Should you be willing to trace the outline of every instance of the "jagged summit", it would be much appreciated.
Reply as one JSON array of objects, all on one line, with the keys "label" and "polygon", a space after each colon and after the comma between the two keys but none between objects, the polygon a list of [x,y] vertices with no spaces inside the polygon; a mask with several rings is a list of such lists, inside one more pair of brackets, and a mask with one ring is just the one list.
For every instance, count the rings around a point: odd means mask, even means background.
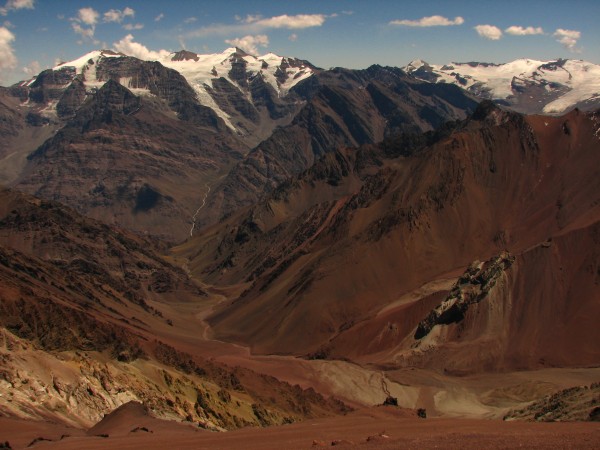
[{"label": "jagged summit", "polygon": [[171,61],[182,61],[191,60],[198,61],[200,57],[196,53],[185,50],[181,50],[181,51],[174,53],[171,59]]}]

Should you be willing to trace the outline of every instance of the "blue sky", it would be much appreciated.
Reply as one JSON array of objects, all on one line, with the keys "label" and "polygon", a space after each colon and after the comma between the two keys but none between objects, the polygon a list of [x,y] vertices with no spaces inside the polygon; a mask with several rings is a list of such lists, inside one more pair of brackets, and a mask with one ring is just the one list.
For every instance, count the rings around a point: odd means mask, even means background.
[{"label": "blue sky", "polygon": [[8,85],[54,65],[59,60],[66,62],[98,48],[113,48],[138,56],[151,56],[161,50],[176,51],[182,48],[200,53],[216,53],[234,45],[259,54],[270,52],[305,59],[320,67],[365,68],[372,64],[402,66],[417,58],[436,64],[468,61],[505,62],[520,58],[551,59],[560,57],[582,59],[600,64],[600,0],[520,0],[472,1],[314,0],[290,1],[233,0],[209,1],[175,0],[89,1],[81,0],[0,0],[0,84]]}]

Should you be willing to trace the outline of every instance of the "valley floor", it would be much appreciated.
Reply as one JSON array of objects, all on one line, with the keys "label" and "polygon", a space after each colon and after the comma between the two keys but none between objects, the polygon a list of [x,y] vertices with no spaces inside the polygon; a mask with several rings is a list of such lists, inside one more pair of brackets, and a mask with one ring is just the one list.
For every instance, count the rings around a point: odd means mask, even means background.
[{"label": "valley floor", "polygon": [[3,442],[8,440],[13,449],[25,448],[37,438],[31,448],[92,449],[116,448],[129,449],[139,448],[154,449],[172,448],[187,449],[306,449],[341,445],[345,448],[390,449],[453,448],[563,448],[591,449],[598,448],[600,441],[600,422],[557,423],[507,422],[492,420],[437,418],[419,419],[410,412],[393,407],[372,407],[359,410],[342,417],[306,421],[301,423],[271,428],[248,428],[226,433],[214,433],[187,426],[141,417],[132,417],[127,424],[115,425],[115,432],[108,431],[108,437],[96,436],[85,436],[84,431],[46,424],[39,426],[30,423],[0,418],[0,433]]}]

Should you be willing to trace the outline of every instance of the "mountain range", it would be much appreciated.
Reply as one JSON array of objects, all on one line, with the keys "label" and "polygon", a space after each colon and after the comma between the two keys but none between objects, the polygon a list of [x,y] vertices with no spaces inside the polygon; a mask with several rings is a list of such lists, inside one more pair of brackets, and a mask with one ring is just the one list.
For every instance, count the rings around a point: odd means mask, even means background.
[{"label": "mountain range", "polygon": [[520,59],[503,64],[484,63],[480,62],[454,63],[442,65],[431,65],[421,60],[412,61],[402,69],[419,79],[436,83],[449,83],[457,85],[483,99],[491,99],[516,111],[528,114],[563,114],[576,107],[583,110],[597,109],[600,104],[600,66],[586,61],[561,59],[545,61],[526,59]]},{"label": "mountain range", "polygon": [[[199,428],[220,431],[256,426],[281,425],[308,419],[319,427],[336,415],[342,429],[364,415],[395,423],[429,415],[458,421],[456,427],[472,426],[457,417],[551,420],[595,420],[600,334],[600,182],[597,173],[600,145],[599,66],[577,60],[520,60],[505,64],[465,63],[436,66],[417,60],[402,68],[374,66],[362,70],[318,68],[305,60],[269,54],[257,57],[232,47],[220,54],[202,55],[184,50],[147,61],[109,50],[97,50],[0,91],[0,353],[0,423],[48,431],[59,446],[94,444],[94,439],[139,439],[142,428],[164,437],[174,430],[167,420],[187,423],[176,430],[194,441]],[[547,434],[533,423],[527,432]],[[385,432],[369,431],[380,441]]]}]

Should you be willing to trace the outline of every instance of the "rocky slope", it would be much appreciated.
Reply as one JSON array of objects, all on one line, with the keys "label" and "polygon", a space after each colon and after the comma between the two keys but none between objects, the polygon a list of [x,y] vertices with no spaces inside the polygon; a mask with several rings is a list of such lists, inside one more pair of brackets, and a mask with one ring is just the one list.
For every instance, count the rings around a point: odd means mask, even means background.
[{"label": "rocky slope", "polygon": [[129,401],[141,401],[159,417],[174,420],[184,420],[211,429],[219,430],[251,425],[278,424],[345,411],[343,403],[325,399],[311,390],[304,390],[245,369],[231,369],[170,345],[173,327],[178,325],[171,305],[192,305],[207,301],[208,294],[192,282],[185,273],[162,258],[152,242],[83,217],[57,204],[3,189],[0,194],[0,360],[1,414],[5,416],[57,421],[87,428],[101,419],[102,415]]},{"label": "rocky slope", "polygon": [[600,66],[586,61],[561,59],[546,61],[527,59],[520,59],[504,64],[495,64],[474,62],[464,63],[453,63],[441,66],[429,64],[420,60],[413,61],[403,68],[408,73],[418,79],[434,83],[450,83],[460,87],[482,99],[491,99],[516,111],[528,114],[563,114],[576,107],[586,111],[597,109],[600,105]]},{"label": "rocky slope", "polygon": [[554,394],[545,397],[539,401],[533,402],[525,408],[512,411],[505,416],[504,420],[525,420],[545,422],[564,421],[600,421],[600,383],[594,383],[589,386],[579,386],[562,390]]},{"label": "rocky slope", "polygon": [[[279,352],[351,359],[394,365],[414,364],[456,371],[498,370],[553,365],[583,365],[599,360],[595,340],[583,336],[598,336],[589,318],[597,314],[599,187],[593,164],[597,156],[599,120],[597,114],[575,111],[561,118],[525,117],[498,109],[487,102],[467,121],[419,139],[409,134],[377,145],[342,151],[328,156],[259,205],[209,229],[176,251],[188,257],[193,273],[219,284],[241,283],[244,293],[223,306],[210,320],[221,338],[252,344],[257,352]],[[453,284],[474,260],[485,261],[507,249],[516,261],[505,265],[480,295],[478,282],[470,282],[473,302],[452,321],[433,326],[436,338],[414,339],[419,325],[447,298]],[[421,296],[408,294],[437,280]]]},{"label": "rocky slope", "polygon": [[203,224],[214,223],[241,207],[250,205],[269,193],[279,184],[309,168],[323,155],[345,146],[355,147],[360,145],[379,142],[385,138],[406,131],[426,131],[434,129],[449,121],[462,119],[476,107],[476,102],[456,87],[448,85],[430,85],[407,76],[399,69],[377,66],[373,66],[365,70],[336,69],[319,72],[295,87],[293,91],[308,100],[289,125],[276,129],[271,136],[256,147],[212,190],[199,220]]}]

